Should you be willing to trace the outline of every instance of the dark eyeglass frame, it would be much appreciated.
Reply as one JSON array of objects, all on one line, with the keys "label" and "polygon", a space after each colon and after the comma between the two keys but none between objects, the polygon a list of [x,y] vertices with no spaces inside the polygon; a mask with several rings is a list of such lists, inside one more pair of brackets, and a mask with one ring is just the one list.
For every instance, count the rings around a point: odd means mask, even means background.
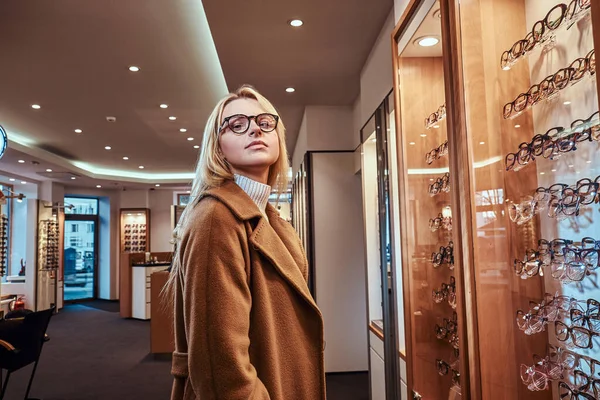
[{"label": "dark eyeglass frame", "polygon": [[592,395],[583,391],[573,388],[566,383],[561,381],[558,385],[560,399],[571,400],[596,400]]},{"label": "dark eyeglass frame", "polygon": [[[555,73],[547,77],[539,83],[531,86],[527,92],[519,94],[513,101],[504,105],[503,110],[503,119],[509,119],[516,117],[526,110],[527,108],[536,104],[543,100],[551,98],[561,90],[565,89],[569,84],[579,82],[588,71],[591,75],[595,74],[595,68],[591,68],[592,64],[595,66],[595,50],[591,50],[586,56],[585,66],[583,70],[580,68],[577,69],[578,74],[573,66],[560,69]],[[579,57],[570,64],[572,65],[581,60]]]},{"label": "dark eyeglass frame", "polygon": [[[263,133],[269,133],[273,131],[277,128],[279,120],[279,116],[274,114],[268,113],[262,113],[254,116],[249,116],[242,114],[235,114],[224,118],[222,123],[219,129],[219,132],[223,132],[226,127],[230,129],[232,133],[239,135],[245,134],[249,129],[253,120],[259,128]],[[232,118],[240,118],[242,117],[248,120],[248,123],[245,130],[241,131],[235,131],[229,122],[230,122]],[[263,129],[258,122],[258,118],[262,117],[267,116],[271,117],[276,121],[272,129]]]},{"label": "dark eyeglass frame", "polygon": [[[596,332],[590,330],[579,326],[569,326],[561,321],[555,321],[555,335],[558,341],[563,342],[567,342],[570,337],[572,345],[578,348],[587,349],[593,349],[593,336],[600,336],[600,334]],[[579,337],[586,337],[587,341],[585,346],[581,345],[582,343],[575,340],[577,336]],[[559,329],[564,329],[565,334],[559,334]],[[579,332],[578,336],[575,332]]]}]

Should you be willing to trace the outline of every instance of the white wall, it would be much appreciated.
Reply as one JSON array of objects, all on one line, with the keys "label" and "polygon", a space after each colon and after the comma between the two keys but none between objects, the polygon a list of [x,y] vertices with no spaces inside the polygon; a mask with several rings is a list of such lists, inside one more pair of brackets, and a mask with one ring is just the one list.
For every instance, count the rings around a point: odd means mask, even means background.
[{"label": "white wall", "polygon": [[314,187],[315,261],[316,300],[323,314],[325,325],[325,363],[327,372],[359,371],[368,370],[368,354],[366,320],[366,306],[363,231],[361,189],[361,180],[354,172],[354,152],[347,153],[325,153],[313,154]]},{"label": "white wall", "polygon": [[357,147],[354,143],[354,118],[352,106],[307,106],[305,110],[295,149],[294,149],[292,161],[293,174],[297,173],[307,151],[337,150],[353,150]]},{"label": "white wall", "polygon": [[360,118],[361,126],[367,121],[393,88],[392,55],[392,41],[391,37],[394,27],[394,19],[393,13],[390,13],[383,26],[372,50],[365,64],[361,73]]},{"label": "white wall", "polygon": [[173,246],[170,242],[172,237],[171,224],[171,205],[173,205],[173,192],[168,190],[154,190],[149,192],[149,206],[151,214],[151,238],[150,248],[152,252],[172,252]]},{"label": "white wall", "polygon": [[301,125],[294,150],[292,156],[292,165],[293,177],[299,169],[304,157],[304,155],[307,151],[308,147],[308,136],[307,127],[306,112],[305,112],[302,119]]},{"label": "white wall", "polygon": [[351,106],[308,106],[305,110],[305,115],[307,124],[308,142],[308,150],[353,150],[357,147],[353,144],[353,137],[352,133],[353,129],[353,110]]},{"label": "white wall", "polygon": [[409,0],[394,0],[394,8],[395,24],[397,24],[406,9],[409,2]]}]

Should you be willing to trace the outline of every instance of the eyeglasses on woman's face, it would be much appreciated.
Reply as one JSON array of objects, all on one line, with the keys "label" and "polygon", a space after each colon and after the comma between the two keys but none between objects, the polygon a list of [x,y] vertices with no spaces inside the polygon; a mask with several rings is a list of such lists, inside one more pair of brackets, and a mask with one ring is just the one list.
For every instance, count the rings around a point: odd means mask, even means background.
[{"label": "eyeglasses on woman's face", "polygon": [[255,116],[249,116],[242,114],[235,114],[224,118],[219,131],[222,132],[227,128],[237,135],[243,135],[248,131],[251,125],[252,119],[263,133],[268,133],[274,131],[278,124],[279,116],[268,113],[263,113]]}]

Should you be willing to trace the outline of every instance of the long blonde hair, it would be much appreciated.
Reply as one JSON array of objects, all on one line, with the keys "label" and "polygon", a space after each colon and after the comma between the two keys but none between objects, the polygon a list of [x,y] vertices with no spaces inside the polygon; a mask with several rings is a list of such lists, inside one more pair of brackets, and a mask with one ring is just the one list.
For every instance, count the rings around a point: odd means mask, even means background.
[{"label": "long blonde hair", "polygon": [[[279,115],[272,103],[251,86],[243,85],[234,92],[229,94],[219,101],[208,118],[204,131],[201,150],[195,171],[195,177],[193,181],[190,196],[190,200],[186,206],[174,230],[172,243],[176,245],[171,272],[164,293],[172,301],[174,283],[181,266],[181,253],[179,244],[183,233],[191,222],[190,217],[192,210],[206,191],[219,186],[229,180],[233,180],[233,173],[229,165],[224,158],[219,145],[219,132],[223,118],[223,110],[231,102],[238,99],[249,99],[256,100],[265,112]],[[276,130],[279,140],[279,158],[269,169],[267,184],[274,188],[279,195],[287,191],[289,163],[285,137],[285,127],[280,117]]]}]

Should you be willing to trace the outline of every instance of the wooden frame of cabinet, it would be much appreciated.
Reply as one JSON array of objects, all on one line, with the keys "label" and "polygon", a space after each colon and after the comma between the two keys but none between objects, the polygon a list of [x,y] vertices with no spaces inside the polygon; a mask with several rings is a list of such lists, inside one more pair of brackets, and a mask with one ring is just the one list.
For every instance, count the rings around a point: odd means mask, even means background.
[{"label": "wooden frame of cabinet", "polygon": [[[489,171],[476,170],[474,154],[481,158],[475,146],[482,143],[478,137],[487,137],[505,133],[513,141],[521,135],[530,139],[539,127],[535,122],[533,111],[520,117],[514,128],[523,127],[522,132],[504,132],[507,123],[490,112],[499,114],[508,94],[537,82],[527,66],[528,60],[509,72],[490,71],[491,63],[500,70],[498,63],[501,51],[513,37],[523,32],[523,26],[530,27],[532,15],[525,8],[526,2],[495,2],[480,0],[439,0],[442,29],[443,60],[447,125],[448,129],[449,169],[452,182],[451,203],[453,218],[454,257],[460,260],[456,273],[458,305],[457,310],[463,322],[459,324],[462,399],[514,398],[549,399],[555,392],[529,392],[518,378],[518,371],[509,376],[505,386],[494,386],[490,376],[490,349],[511,349],[513,353],[534,353],[550,340],[542,335],[537,344],[525,336],[512,337],[512,332],[507,331],[503,338],[488,339],[480,330],[488,318],[485,313],[495,313],[481,290],[481,251],[480,228],[474,216],[486,208],[476,204],[475,194],[487,186],[481,182]],[[402,135],[402,122],[398,51],[398,41],[413,21],[425,0],[411,0],[405,12],[391,35],[392,48],[397,131]],[[539,166],[515,175],[505,175],[508,171],[491,171],[497,174],[489,179],[505,178],[502,183],[489,186],[504,189],[504,200],[513,199],[513,193],[520,194],[542,175],[549,176],[545,166]],[[414,371],[411,366],[414,329],[411,325],[411,284],[408,270],[410,255],[403,251],[404,298],[409,391],[413,391]],[[529,296],[536,298],[548,290],[545,280],[517,285],[513,271],[498,298],[500,302],[512,291],[514,297],[520,300]],[[514,244],[519,238],[530,243],[541,235],[541,217],[533,220],[528,227],[531,238],[525,238],[520,234],[527,229],[514,227],[505,217],[498,224],[507,228],[507,239],[511,256],[517,246],[522,251],[528,244]],[[410,212],[407,202],[405,175],[400,172],[401,216]],[[588,40],[575,57],[582,57],[591,45],[585,29],[587,22],[581,22],[581,32],[572,35]],[[600,3],[591,2],[591,26],[600,28]],[[503,157],[500,165],[504,166],[505,148],[489,144],[488,152]],[[406,150],[398,139],[399,168],[401,172]],[[403,249],[407,246],[407,228],[405,218],[401,218]],[[593,49],[600,48],[600,29],[593,29]],[[499,37],[498,31],[500,23],[505,31],[511,33],[511,38]],[[600,98],[600,79],[595,79],[597,98]],[[509,353],[511,366],[519,358]],[[531,59],[542,63],[548,62],[540,56]],[[486,54],[477,50],[491,45]],[[510,269],[503,264],[499,271],[506,272]],[[586,106],[595,107],[588,96]],[[507,320],[503,325],[511,330],[510,324]],[[509,256],[495,261],[504,263]],[[497,93],[497,87],[502,87],[503,93]],[[504,210],[501,203],[495,210]],[[504,13],[498,18],[493,12]],[[562,38],[569,44],[572,38]],[[522,179],[526,184],[514,183]],[[541,5],[550,9],[552,4]],[[459,3],[463,16],[459,15]],[[549,68],[558,68],[556,63]],[[480,121],[472,116],[481,116]]]}]

